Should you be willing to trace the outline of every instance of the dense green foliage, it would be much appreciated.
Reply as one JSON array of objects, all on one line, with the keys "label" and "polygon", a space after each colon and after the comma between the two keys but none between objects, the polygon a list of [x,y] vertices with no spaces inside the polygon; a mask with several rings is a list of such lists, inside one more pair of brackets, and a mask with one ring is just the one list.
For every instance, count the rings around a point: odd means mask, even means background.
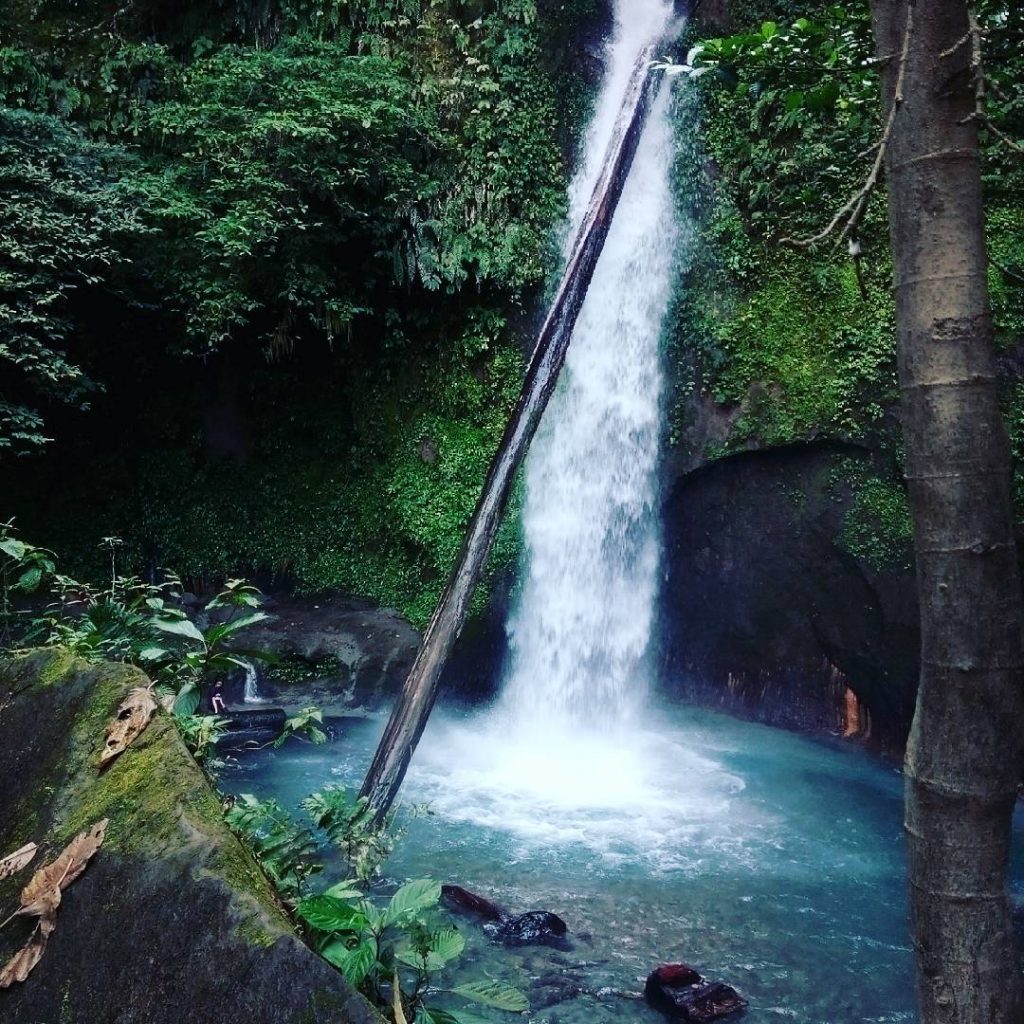
[{"label": "dense green foliage", "polygon": [[[743,0],[730,5],[730,35],[698,23],[688,30],[691,47],[682,76],[691,98],[678,105],[681,136],[696,119],[700,125],[699,145],[685,149],[677,167],[680,196],[697,222],[698,240],[676,303],[670,339],[676,392],[672,434],[676,443],[689,444],[688,425],[703,405],[713,404],[728,433],[705,448],[704,457],[717,457],[740,448],[824,439],[855,441],[875,450],[889,474],[867,478],[852,459],[836,461],[837,486],[854,500],[840,543],[873,569],[905,567],[909,526],[899,466],[894,314],[884,185],[874,193],[853,233],[862,257],[854,263],[839,229],[810,248],[795,244],[820,234],[867,179],[880,131],[880,98],[867,5],[771,4]],[[993,306],[1008,373],[1007,406],[1016,452],[1024,451],[1015,356],[1024,328],[1024,267],[1021,156],[992,130],[984,131]],[[997,3],[981,5],[986,50],[1000,94],[992,96],[988,114],[999,131],[1020,136],[1022,15]]]},{"label": "dense green foliage", "polygon": [[[192,588],[211,589],[237,573],[310,591],[338,588],[388,603],[423,625],[445,578],[519,385],[532,311],[553,266],[567,173],[594,76],[583,46],[601,30],[608,10],[600,0],[562,4],[538,0],[245,0],[224,4],[100,3],[87,14],[66,0],[5,5],[0,21],[0,138],[9,188],[0,201],[0,449],[16,499],[4,511],[83,578],[103,572],[102,536],[124,536],[126,569],[145,575],[173,564]],[[673,443],[691,445],[688,427],[710,411],[720,427],[691,460],[748,448],[830,438],[861,443],[880,452],[879,465],[898,467],[894,334],[884,190],[877,191],[857,228],[858,265],[828,240],[808,250],[787,242],[817,234],[864,181],[880,126],[867,6],[737,0],[724,27],[692,22],[684,46],[695,71],[677,99],[679,198],[696,224],[669,329]],[[1024,327],[1021,154],[984,130],[993,305],[1008,372],[1005,402],[1017,452],[1024,451],[1024,415],[1015,354]],[[988,113],[1000,133],[1021,137],[1021,13],[989,2],[980,7],[993,86]],[[494,563],[508,562],[518,539],[510,524]],[[895,517],[881,517],[897,531],[875,550],[902,551]],[[10,453],[43,447],[44,453],[14,462]],[[895,467],[882,483],[899,490]]]},{"label": "dense green foliage", "polygon": [[[94,547],[105,534],[123,536],[130,568],[145,572],[173,563],[196,588],[241,571],[315,590],[337,586],[398,607],[423,623],[455,552],[521,377],[524,312],[554,265],[568,164],[589,88],[576,41],[604,15],[598,0],[565,5],[519,0],[479,4],[378,0],[282,3],[102,6],[87,15],[72,4],[12,5],[1,18],[0,93],[12,119],[49,126],[26,175],[43,167],[89,211],[44,285],[57,295],[74,274],[89,275],[73,309],[60,307],[34,331],[49,373],[77,403],[87,376],[106,386],[87,421],[26,403],[23,387],[4,399],[19,416],[0,435],[23,448],[57,437],[49,452],[15,468],[19,525],[60,551],[75,572],[95,576],[102,562]],[[34,223],[57,217],[60,196],[49,186],[16,198],[12,214]],[[125,264],[117,279],[92,268]],[[41,306],[18,281],[19,301]],[[65,482],[58,495],[46,494],[55,477]],[[116,435],[106,429],[112,421],[132,426]]]},{"label": "dense green foliage", "polygon": [[45,442],[45,424],[36,403],[46,399],[88,408],[88,398],[97,385],[83,368],[67,356],[63,347],[74,326],[74,292],[110,279],[114,267],[125,259],[119,244],[141,232],[136,207],[113,187],[121,154],[102,143],[94,142],[53,116],[0,107],[0,454],[24,452]]}]

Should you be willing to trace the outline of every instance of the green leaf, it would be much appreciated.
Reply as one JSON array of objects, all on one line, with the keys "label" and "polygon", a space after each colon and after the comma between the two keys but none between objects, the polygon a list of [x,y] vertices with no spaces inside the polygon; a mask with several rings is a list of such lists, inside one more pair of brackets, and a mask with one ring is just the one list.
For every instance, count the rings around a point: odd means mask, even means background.
[{"label": "green leaf", "polygon": [[308,898],[300,902],[297,909],[298,916],[315,928],[324,932],[345,931],[358,932],[367,926],[368,922],[366,917],[357,907],[334,896],[324,894]]},{"label": "green leaf", "polygon": [[425,968],[428,972],[437,972],[461,954],[465,947],[465,938],[454,928],[446,928],[434,933],[431,937],[429,950],[424,965],[424,959],[411,945],[403,947],[395,952],[395,958],[402,963],[417,970]]},{"label": "green leaf", "polygon": [[494,981],[484,980],[464,984],[450,990],[454,994],[475,1002],[511,1012],[522,1012],[529,1009],[529,1002],[525,995],[513,987]]},{"label": "green leaf", "polygon": [[416,1024],[491,1024],[485,1019],[461,1009],[456,1012],[436,1007],[421,1007],[420,1015],[416,1017]]},{"label": "green leaf", "polygon": [[350,900],[363,897],[361,891],[353,886],[351,882],[346,880],[335,884],[326,890],[324,894],[341,900]]},{"label": "green leaf", "polygon": [[228,622],[222,623],[223,635],[228,636],[243,629],[265,620],[268,618],[267,612],[257,611],[239,617]]},{"label": "green leaf", "polygon": [[162,659],[168,656],[169,652],[167,649],[157,646],[147,646],[140,650],[138,656],[140,660],[147,661],[153,661]]},{"label": "green leaf", "polygon": [[13,538],[4,538],[0,540],[0,550],[12,558],[19,561],[24,557],[27,550],[27,545]]},{"label": "green leaf", "polygon": [[351,951],[342,939],[332,939],[325,944],[320,950],[321,956],[337,968],[342,969]]},{"label": "green leaf", "polygon": [[172,708],[176,717],[187,718],[195,714],[200,702],[200,693],[198,687],[193,683],[187,683],[179,692]]},{"label": "green leaf", "polygon": [[205,640],[201,631],[187,618],[180,619],[153,619],[153,625],[161,631],[185,637],[205,644]]},{"label": "green leaf", "polygon": [[384,913],[385,926],[396,923],[402,917],[438,904],[441,896],[441,884],[430,879],[422,879],[412,881],[402,886],[392,897]]},{"label": "green leaf", "polygon": [[42,579],[42,570],[38,567],[34,566],[23,573],[17,582],[17,588],[26,593],[31,593],[38,587]]},{"label": "green leaf", "polygon": [[764,21],[761,27],[761,33],[764,39],[768,40],[774,37],[778,34],[777,24],[770,21]]},{"label": "green leaf", "polygon": [[350,951],[339,966],[348,981],[354,986],[359,986],[376,964],[376,942],[368,940],[360,943],[356,948]]}]

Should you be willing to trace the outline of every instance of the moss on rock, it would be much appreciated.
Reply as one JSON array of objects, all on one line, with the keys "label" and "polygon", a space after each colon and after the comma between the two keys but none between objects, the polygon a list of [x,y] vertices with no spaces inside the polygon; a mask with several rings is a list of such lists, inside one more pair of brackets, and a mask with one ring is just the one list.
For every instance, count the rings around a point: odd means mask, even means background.
[{"label": "moss on rock", "polygon": [[[105,816],[109,821],[105,844],[85,875],[65,894],[55,933],[43,960],[26,982],[0,994],[0,1018],[27,1022],[119,1020],[125,1024],[159,1024],[184,1019],[232,1024],[320,1022],[366,1024],[377,1021],[372,1009],[335,971],[301,942],[265,876],[223,822],[219,801],[166,715],[159,711],[138,741],[101,774],[96,766],[105,726],[129,688],[149,683],[139,670],[126,665],[90,664],[61,651],[47,650],[0,662],[0,774],[8,782],[0,791],[0,851],[35,839],[51,857],[77,832]],[[0,883],[0,907],[6,914],[28,874]],[[0,937],[0,956],[24,939],[26,928],[15,925]]]}]

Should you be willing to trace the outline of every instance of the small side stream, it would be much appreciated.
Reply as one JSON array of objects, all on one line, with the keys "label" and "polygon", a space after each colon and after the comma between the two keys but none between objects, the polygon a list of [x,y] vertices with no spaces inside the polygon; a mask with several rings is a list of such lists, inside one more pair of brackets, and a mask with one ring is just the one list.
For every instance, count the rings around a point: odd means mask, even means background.
[{"label": "small side stream", "polygon": [[[476,890],[514,911],[549,909],[566,918],[572,933],[572,951],[497,946],[469,921],[460,922],[469,942],[460,969],[467,976],[491,975],[517,985],[531,996],[530,1021],[569,1024],[659,1021],[638,997],[646,973],[660,961],[684,960],[737,986],[750,1001],[748,1022],[787,1020],[817,1024],[914,1021],[912,956],[908,936],[901,826],[901,778],[895,768],[838,741],[816,740],[694,709],[661,708],[656,730],[640,731],[641,754],[631,763],[589,760],[597,751],[570,750],[557,756],[584,758],[607,780],[585,806],[573,806],[562,783],[544,800],[543,776],[559,770],[557,760],[521,768],[520,786],[508,764],[487,764],[486,717],[471,720],[483,730],[475,749],[468,749],[466,723],[440,709],[410,773],[403,795],[407,805],[426,802],[434,813],[409,821],[409,831],[387,868],[396,877],[432,877]],[[299,800],[330,782],[358,786],[384,722],[378,719],[335,720],[335,738],[322,748],[299,743],[247,755],[226,770],[221,783],[229,791],[276,797],[300,817]]]}]

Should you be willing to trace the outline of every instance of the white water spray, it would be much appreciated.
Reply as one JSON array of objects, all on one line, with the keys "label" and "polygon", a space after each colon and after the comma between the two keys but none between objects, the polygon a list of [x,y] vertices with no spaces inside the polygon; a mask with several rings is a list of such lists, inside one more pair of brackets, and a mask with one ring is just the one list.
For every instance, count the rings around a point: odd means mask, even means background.
[{"label": "white water spray", "polygon": [[[716,834],[726,835],[727,807],[743,782],[694,750],[684,737],[645,729],[639,718],[648,690],[648,659],[657,592],[660,542],[656,510],[662,392],[659,341],[672,287],[678,243],[686,241],[677,221],[670,179],[674,146],[668,85],[656,97],[571,343],[559,388],[546,412],[527,461],[524,525],[527,553],[525,579],[518,607],[509,624],[510,662],[502,697],[490,714],[464,722],[435,721],[409,780],[442,817],[510,830],[534,845],[555,849],[582,843],[615,859],[626,847],[655,864],[672,864],[698,831],[714,821]],[[608,53],[608,71],[587,139],[584,163],[572,186],[572,213],[578,222],[591,196],[637,54],[664,35],[674,17],[667,0],[616,0],[617,25]]]},{"label": "white water spray", "polygon": [[[670,181],[673,141],[666,88],[662,90],[652,110],[576,328],[558,390],[547,411],[527,462],[524,526],[528,569],[517,611],[509,624],[511,663],[502,705],[512,725],[549,731],[619,727],[635,717],[647,689],[647,658],[657,589],[659,542],[656,510],[662,381],[659,353],[661,327],[670,296],[676,239],[676,217]],[[638,52],[663,36],[673,17],[672,5],[662,0],[619,0],[607,75],[588,136],[582,168],[573,183],[571,209],[577,222],[587,207]]]}]

